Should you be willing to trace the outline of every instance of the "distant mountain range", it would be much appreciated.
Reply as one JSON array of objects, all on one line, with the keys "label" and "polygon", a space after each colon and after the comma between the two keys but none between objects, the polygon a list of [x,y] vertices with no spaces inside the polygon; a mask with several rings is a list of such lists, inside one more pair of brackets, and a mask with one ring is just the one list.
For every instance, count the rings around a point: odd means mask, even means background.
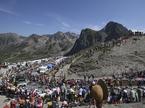
[{"label": "distant mountain range", "polygon": [[96,44],[100,42],[106,42],[119,39],[121,37],[129,36],[132,35],[132,31],[127,29],[127,28],[122,25],[118,23],[114,22],[112,22],[112,21],[108,23],[104,28],[99,31],[96,31],[88,28],[81,31],[80,37],[77,39],[73,47],[66,55],[71,55],[78,52],[83,49],[87,48]]},{"label": "distant mountain range", "polygon": [[54,56],[62,55],[72,48],[72,47],[78,36],[77,34],[68,32],[65,33],[61,32],[57,32],[57,33],[49,35],[41,35],[33,34],[27,37],[21,36],[15,33],[6,33],[0,34],[0,60],[1,62],[6,61],[18,61],[31,59],[35,59],[47,57]]},{"label": "distant mountain range", "polygon": [[134,35],[132,31],[127,29],[126,27],[121,24],[114,22],[110,21],[110,22],[106,24],[106,26],[102,29],[98,31],[93,30],[88,28],[82,30],[80,36],[74,33],[66,32],[67,33],[60,32],[54,33],[56,34],[46,35],[41,35],[33,34],[27,37],[21,36],[15,33],[6,33],[0,34],[0,60],[1,62],[6,61],[19,61],[24,60],[35,59],[53,56],[57,56],[64,55],[69,56],[74,54],[82,50],[90,47],[97,44],[97,43],[104,42],[113,41],[117,40],[121,37],[126,37]]}]

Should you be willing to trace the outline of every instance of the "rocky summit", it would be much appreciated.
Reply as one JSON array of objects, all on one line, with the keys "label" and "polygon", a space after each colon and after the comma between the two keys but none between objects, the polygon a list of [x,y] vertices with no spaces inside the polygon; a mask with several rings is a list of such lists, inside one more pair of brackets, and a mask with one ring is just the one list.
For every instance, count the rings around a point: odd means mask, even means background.
[{"label": "rocky summit", "polygon": [[101,31],[106,33],[107,34],[107,38],[106,36],[105,41],[109,41],[115,39],[116,40],[121,37],[125,36],[129,36],[131,32],[130,30],[129,30],[121,24],[114,22],[110,21]]},{"label": "rocky summit", "polygon": [[124,37],[131,36],[129,35],[133,32],[132,31],[127,29],[127,28],[120,24],[112,21],[110,21],[102,30],[98,31],[92,30],[87,28],[87,29],[82,30],[80,36],[76,41],[73,47],[66,55],[71,55],[80,51],[81,50],[89,47],[99,43],[102,42],[106,42],[119,39],[120,37]]}]

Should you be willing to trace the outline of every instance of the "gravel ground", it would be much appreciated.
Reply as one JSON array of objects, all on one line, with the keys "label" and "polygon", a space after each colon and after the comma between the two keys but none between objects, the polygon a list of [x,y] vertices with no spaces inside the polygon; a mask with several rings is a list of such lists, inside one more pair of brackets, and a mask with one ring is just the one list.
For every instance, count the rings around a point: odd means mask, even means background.
[{"label": "gravel ground", "polygon": [[[68,77],[72,78],[75,77],[76,79],[76,73],[79,77],[87,74],[93,74],[95,77],[108,76],[112,75],[113,73],[116,74],[120,74],[120,73],[129,71],[129,69],[133,69],[135,71],[140,71],[145,70],[145,46],[144,48],[145,41],[145,37],[140,37],[140,40],[139,40],[134,43],[133,44],[132,38],[128,39],[127,42],[128,43],[123,44],[120,46],[115,46],[109,51],[104,54],[100,51],[100,52],[94,49],[92,50],[93,54],[90,56],[83,56],[79,59],[75,61],[75,62],[71,64],[70,69],[68,69],[68,73],[70,73]],[[86,50],[86,52],[82,53],[82,55],[87,53],[90,54],[90,50]]]}]

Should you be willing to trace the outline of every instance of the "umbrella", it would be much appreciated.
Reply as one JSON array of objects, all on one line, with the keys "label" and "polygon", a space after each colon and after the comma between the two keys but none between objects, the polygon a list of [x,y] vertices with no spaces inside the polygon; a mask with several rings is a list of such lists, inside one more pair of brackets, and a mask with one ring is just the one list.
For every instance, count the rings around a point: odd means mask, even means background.
[{"label": "umbrella", "polygon": [[52,69],[54,66],[54,64],[48,64],[47,67],[48,69]]}]

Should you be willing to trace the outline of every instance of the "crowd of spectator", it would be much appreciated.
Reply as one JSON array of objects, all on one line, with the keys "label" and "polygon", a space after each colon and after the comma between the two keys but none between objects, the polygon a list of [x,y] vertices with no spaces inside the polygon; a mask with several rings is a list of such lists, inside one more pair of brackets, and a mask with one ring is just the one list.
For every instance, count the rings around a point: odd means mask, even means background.
[{"label": "crowd of spectator", "polygon": [[[89,105],[93,103],[93,100],[90,95],[90,89],[89,89],[92,82],[98,83],[97,82],[98,77],[96,79],[93,75],[87,76],[85,74],[84,79],[75,79],[65,80],[65,78],[61,77],[56,79],[55,75],[50,77],[46,74],[40,74],[38,69],[36,68],[37,64],[33,65],[29,65],[27,64],[24,66],[18,66],[13,68],[8,71],[6,75],[1,78],[0,91],[1,95],[4,95],[11,99],[9,105],[8,103],[2,108],[57,108],[67,108],[71,106],[73,107],[74,106]],[[114,75],[110,77],[102,77],[108,88],[108,98],[107,103],[109,104],[130,103],[136,102],[140,102],[144,99],[145,95],[145,88],[143,87],[145,84],[145,71],[140,71],[142,72],[135,72],[123,73],[119,75]],[[39,74],[32,74],[34,70]],[[24,83],[19,83],[22,82]]]}]

